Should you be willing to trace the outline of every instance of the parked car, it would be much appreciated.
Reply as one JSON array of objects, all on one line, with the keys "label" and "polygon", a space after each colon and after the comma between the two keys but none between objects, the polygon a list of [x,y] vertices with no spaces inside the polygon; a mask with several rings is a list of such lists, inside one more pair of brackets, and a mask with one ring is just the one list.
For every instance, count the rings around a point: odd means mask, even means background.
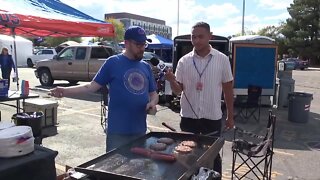
[{"label": "parked car", "polygon": [[69,46],[65,48],[50,60],[42,60],[36,63],[35,68],[35,75],[39,80],[42,86],[51,86],[54,82],[54,80],[64,80],[69,81],[70,84],[75,84],[79,81],[83,81],[87,82],[91,81],[108,57],[115,54],[115,53],[112,47],[102,46],[79,45],[75,46]]},{"label": "parked car", "polygon": [[294,62],[295,64],[294,70],[295,69],[299,69],[303,70],[308,68],[309,66],[309,61],[307,60],[303,60],[296,58],[289,58],[284,60],[287,61]]},{"label": "parked car", "polygon": [[56,56],[57,52],[54,50],[56,49],[42,49],[38,50],[35,54],[28,57],[27,59],[27,63],[28,67],[33,67],[35,63],[41,60],[48,59],[52,59],[55,54]]}]

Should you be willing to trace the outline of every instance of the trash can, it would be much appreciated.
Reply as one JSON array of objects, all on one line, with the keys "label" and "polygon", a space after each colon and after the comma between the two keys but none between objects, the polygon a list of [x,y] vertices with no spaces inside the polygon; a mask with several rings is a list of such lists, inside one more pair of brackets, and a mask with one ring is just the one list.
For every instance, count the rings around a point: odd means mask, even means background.
[{"label": "trash can", "polygon": [[312,98],[313,100],[313,95],[309,93],[297,92],[292,92],[288,94],[289,107],[288,114],[288,120],[294,122],[303,123],[307,123],[309,118],[309,114],[311,103]]},{"label": "trash can", "polygon": [[41,129],[42,131],[41,123],[43,115],[43,113],[41,112],[25,112],[21,113],[13,114],[12,119],[17,126],[22,125],[30,126],[32,128],[33,136],[36,137],[42,136],[41,135]]},{"label": "trash can", "polygon": [[288,94],[294,92],[295,80],[291,79],[279,79],[279,84],[278,101],[278,105],[280,108],[284,107],[288,107]]}]

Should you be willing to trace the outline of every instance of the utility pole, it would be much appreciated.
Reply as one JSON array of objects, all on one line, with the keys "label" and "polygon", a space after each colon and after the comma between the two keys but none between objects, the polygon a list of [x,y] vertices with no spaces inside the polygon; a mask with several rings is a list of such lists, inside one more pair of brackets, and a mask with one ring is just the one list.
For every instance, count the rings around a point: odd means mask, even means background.
[{"label": "utility pole", "polygon": [[242,36],[245,34],[244,29],[244,23],[245,9],[245,0],[243,0],[243,8],[242,21]]},{"label": "utility pole", "polygon": [[179,16],[180,12],[179,14],[180,8],[180,0],[178,0],[177,9],[177,37],[179,34]]}]

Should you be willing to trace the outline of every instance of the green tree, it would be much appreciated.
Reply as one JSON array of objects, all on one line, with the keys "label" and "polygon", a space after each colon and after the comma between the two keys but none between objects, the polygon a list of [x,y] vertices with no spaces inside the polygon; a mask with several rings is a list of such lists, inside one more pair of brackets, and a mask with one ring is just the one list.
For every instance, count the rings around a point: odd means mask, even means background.
[{"label": "green tree", "polygon": [[285,42],[288,47],[288,51],[291,55],[311,59],[312,63],[316,64],[320,64],[320,41],[319,37],[320,29],[320,0],[294,0],[292,4],[287,9],[291,17],[286,20],[286,23],[281,32],[286,38]]},{"label": "green tree", "polygon": [[69,37],[71,38],[67,37],[46,37],[43,43],[44,43],[44,45],[51,47],[55,47],[64,42],[69,41],[75,41],[80,43],[82,42],[81,37]]},{"label": "green tree", "polygon": [[288,54],[288,48],[286,44],[285,43],[286,39],[285,38],[281,32],[286,23],[282,22],[281,22],[279,26],[267,26],[259,30],[257,33],[258,34],[262,36],[266,36],[271,38],[275,40],[275,41],[278,46],[278,54],[281,58],[283,54]]},{"label": "green tree", "polygon": [[[244,36],[247,35],[254,35],[257,33],[251,30],[245,29]],[[242,33],[240,32],[237,33],[229,37],[235,37],[242,36]]]},{"label": "green tree", "polygon": [[106,18],[106,22],[108,22],[112,24],[113,24],[113,25],[115,29],[115,37],[109,37],[97,38],[97,41],[106,41],[104,40],[111,41],[122,42],[124,39],[124,35],[125,29],[123,23],[116,19],[112,18],[108,18],[107,20]]},{"label": "green tree", "polygon": [[264,36],[265,36],[275,39],[279,37],[280,35],[281,37],[281,33],[280,30],[282,29],[281,25],[279,26],[267,26],[259,30],[258,30],[257,34]]}]

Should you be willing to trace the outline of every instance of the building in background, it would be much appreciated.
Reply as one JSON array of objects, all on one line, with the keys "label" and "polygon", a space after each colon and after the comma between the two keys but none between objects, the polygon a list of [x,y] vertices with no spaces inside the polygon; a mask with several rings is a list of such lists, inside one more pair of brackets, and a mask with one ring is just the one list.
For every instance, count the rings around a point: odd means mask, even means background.
[{"label": "building in background", "polygon": [[113,13],[105,14],[105,19],[112,18],[119,20],[124,24],[125,29],[129,29],[127,28],[132,25],[139,26],[145,29],[147,35],[155,34],[158,35],[162,36],[169,39],[172,39],[172,29],[171,27],[166,25],[165,21],[153,18],[143,16],[129,13],[123,13]]}]

